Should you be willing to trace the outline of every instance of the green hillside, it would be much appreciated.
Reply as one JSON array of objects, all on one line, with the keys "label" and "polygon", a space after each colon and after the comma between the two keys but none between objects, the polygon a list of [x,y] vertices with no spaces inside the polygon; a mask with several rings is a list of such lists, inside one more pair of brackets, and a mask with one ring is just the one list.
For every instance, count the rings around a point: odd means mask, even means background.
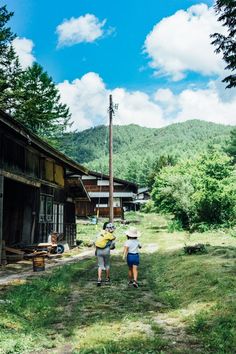
[{"label": "green hillside", "polygon": [[[141,127],[137,125],[118,126],[114,126],[113,132],[114,138],[113,146],[114,158],[114,175],[120,178],[128,179],[144,185],[147,174],[151,171],[153,164],[158,157],[162,155],[170,155],[178,158],[190,157],[207,148],[209,144],[224,146],[226,141],[229,137],[232,126],[228,126],[197,120],[192,120],[182,123],[173,124],[163,128],[158,129]],[[108,127],[104,126],[99,126],[81,132],[73,133],[68,133],[60,143],[60,150],[75,160],[91,169],[99,172],[108,173]]]}]

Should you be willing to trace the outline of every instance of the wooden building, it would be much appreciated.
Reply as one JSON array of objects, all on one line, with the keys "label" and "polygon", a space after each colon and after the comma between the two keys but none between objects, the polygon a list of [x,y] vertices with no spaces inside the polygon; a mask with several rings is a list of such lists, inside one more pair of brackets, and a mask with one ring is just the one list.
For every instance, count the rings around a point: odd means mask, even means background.
[{"label": "wooden building", "polygon": [[[76,216],[79,217],[97,216],[104,217],[109,217],[109,176],[97,172],[89,171],[87,175],[83,175],[81,178],[84,186],[88,194],[90,201],[86,200],[76,203]],[[129,209],[131,200],[132,202],[136,196],[137,190],[137,185],[128,181],[116,178],[114,178],[114,191],[113,195],[114,217],[117,218],[123,218],[123,213],[125,208]],[[72,175],[70,179],[75,181],[80,176],[76,175]]]},{"label": "wooden building", "polygon": [[67,182],[67,174],[78,173],[82,175],[87,173],[86,169],[58,151],[24,127],[10,116],[2,111],[0,111],[0,256],[1,258],[2,240],[8,246],[39,243],[40,242],[47,242],[49,233],[54,230],[64,235],[64,239],[71,245],[74,244],[76,235],[75,212],[75,198],[86,197],[86,193],[81,183],[74,192]]},{"label": "wooden building", "polygon": [[132,202],[134,205],[134,210],[140,210],[141,206],[146,204],[151,198],[150,193],[150,188],[148,187],[143,187],[139,188],[136,196],[134,201]]}]

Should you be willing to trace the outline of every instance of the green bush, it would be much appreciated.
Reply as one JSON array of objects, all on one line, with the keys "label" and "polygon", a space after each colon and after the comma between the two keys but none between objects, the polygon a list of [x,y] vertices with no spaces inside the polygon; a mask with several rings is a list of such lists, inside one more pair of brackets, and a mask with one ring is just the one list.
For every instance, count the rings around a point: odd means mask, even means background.
[{"label": "green bush", "polygon": [[168,232],[171,233],[175,232],[176,231],[182,231],[183,229],[183,227],[181,221],[177,219],[176,219],[169,221],[167,225]]},{"label": "green bush", "polygon": [[183,227],[190,229],[197,225],[204,231],[212,225],[234,226],[236,219],[236,177],[233,165],[231,159],[224,153],[210,148],[208,152],[191,161],[183,161],[174,166],[169,166],[162,169],[160,173],[156,178],[152,192],[152,196],[155,207],[159,212],[164,212],[174,214],[175,218],[181,221]]},{"label": "green bush", "polygon": [[141,210],[141,212],[148,213],[152,213],[156,211],[155,204],[154,206],[154,201],[150,199],[151,200],[148,200],[146,204],[142,205]]}]

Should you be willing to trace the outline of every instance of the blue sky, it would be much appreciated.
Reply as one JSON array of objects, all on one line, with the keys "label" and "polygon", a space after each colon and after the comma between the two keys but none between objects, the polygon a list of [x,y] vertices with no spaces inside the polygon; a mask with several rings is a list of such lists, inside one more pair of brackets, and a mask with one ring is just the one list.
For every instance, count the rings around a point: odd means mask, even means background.
[{"label": "blue sky", "polygon": [[[235,124],[232,109],[236,108],[235,90],[226,94],[219,80],[225,75],[223,60],[215,55],[209,39],[209,33],[221,30],[212,8],[213,1],[167,0],[121,0],[117,1],[99,0],[70,0],[66,1],[54,0],[7,0],[3,3],[15,14],[10,23],[12,30],[19,36],[15,42],[15,47],[23,66],[31,65],[35,59],[56,82],[61,93],[62,100],[70,106],[75,128],[81,130],[99,124],[106,123],[106,108],[108,94],[112,93],[115,101],[119,102],[119,109],[116,116],[116,124],[126,124],[135,123],[146,126],[160,127],[170,123],[196,118],[229,124]],[[210,101],[205,101],[207,95]]]}]

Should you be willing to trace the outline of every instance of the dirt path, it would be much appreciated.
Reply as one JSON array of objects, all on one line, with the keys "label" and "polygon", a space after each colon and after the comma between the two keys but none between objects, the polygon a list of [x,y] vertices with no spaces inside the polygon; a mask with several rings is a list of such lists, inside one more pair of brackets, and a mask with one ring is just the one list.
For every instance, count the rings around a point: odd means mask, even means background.
[{"label": "dirt path", "polygon": [[166,313],[164,314],[159,314],[153,318],[156,324],[161,328],[163,332],[162,337],[168,341],[170,348],[172,348],[179,351],[179,353],[191,352],[194,353],[204,353],[204,350],[196,339],[192,336],[187,333],[186,330],[185,324],[178,319],[180,318],[173,317]]},{"label": "dirt path", "polygon": [[[78,282],[72,283],[70,294],[67,300],[67,304],[63,309],[64,315],[63,320],[53,323],[51,329],[52,334],[50,340],[59,336],[63,341],[56,342],[54,348],[30,352],[45,354],[50,353],[54,354],[107,353],[121,354],[132,353],[126,349],[120,351],[119,340],[124,344],[124,348],[132,347],[134,337],[140,346],[145,345],[149,348],[158,348],[147,353],[177,354],[198,353],[204,353],[199,343],[186,332],[186,326],[182,319],[170,312],[168,306],[158,301],[144,275],[140,282],[140,289],[129,288],[126,281],[127,273],[126,267],[117,250],[113,252],[112,269],[113,280],[110,286],[103,285],[100,289],[96,287],[96,262],[79,273]],[[1,277],[0,285],[7,285],[13,282],[49,273],[53,268],[67,264],[71,264],[94,257],[94,250],[89,249],[67,258],[55,259],[51,264],[47,264],[45,272],[34,273],[31,269],[22,272]],[[159,250],[159,243],[147,243],[143,248],[143,253],[152,255]],[[88,348],[96,342],[104,346],[104,350],[96,347],[90,351],[83,348]],[[106,350],[111,344],[115,349]],[[147,272],[147,269],[143,269],[143,273]],[[103,331],[99,333],[102,325]],[[67,332],[71,331],[69,338]]]},{"label": "dirt path", "polygon": [[[66,257],[50,260],[47,262],[46,260],[46,264],[45,271],[43,272],[34,272],[32,269],[32,264],[29,264],[29,261],[26,267],[23,263],[22,268],[20,262],[18,264],[18,269],[16,268],[14,272],[14,266],[12,270],[9,270],[9,268],[3,269],[1,270],[0,275],[1,276],[0,281],[0,285],[3,286],[8,285],[15,282],[16,281],[18,281],[26,279],[30,277],[37,277],[46,274],[54,268],[60,266],[77,262],[93,256],[94,254],[94,250],[89,249],[83,251],[79,254],[70,256],[66,258]],[[8,274],[11,273],[13,274]]]},{"label": "dirt path", "polygon": [[[56,348],[38,352],[44,353],[61,354],[71,354],[84,353],[83,348],[90,346],[90,341],[94,341],[94,336],[98,343],[103,341],[96,325],[98,318],[102,321],[107,316],[111,317],[110,322],[102,324],[103,331],[108,333],[107,336],[109,338],[110,330],[114,331],[117,338],[129,338],[129,331],[135,339],[135,336],[142,338],[143,342],[151,340],[158,337],[163,343],[163,349],[151,353],[173,354],[204,353],[203,349],[196,339],[187,333],[185,323],[178,317],[171,315],[168,310],[168,306],[157,301],[146,280],[142,279],[141,287],[137,289],[128,288],[127,284],[122,277],[113,278],[112,286],[107,286],[103,285],[100,289],[97,288],[95,279],[91,279],[92,274],[96,274],[96,265],[94,264],[80,274],[78,283],[73,284],[71,290],[67,305],[64,309],[65,317],[63,321],[57,323],[52,327],[55,332],[63,333],[67,331],[68,321],[74,322],[76,329],[72,337],[63,344],[58,344]],[[116,274],[117,269],[121,269],[123,265],[119,257],[113,262],[113,274]],[[135,320],[131,317],[132,312],[128,307],[135,301],[137,316]],[[150,248],[150,254],[159,247],[154,244],[150,244],[145,249],[145,253]],[[81,324],[75,319],[75,314],[81,306],[79,313]],[[87,353],[103,353],[95,350]],[[98,300],[101,296],[103,300],[102,304]],[[107,352],[109,353],[122,353],[118,351],[111,352]],[[111,315],[112,311],[116,311],[113,317]],[[105,345],[104,343],[104,353],[106,353]],[[111,298],[110,302],[105,300]],[[122,300],[126,297],[127,301]],[[122,354],[126,354],[125,350]],[[117,320],[119,324],[117,327]]]}]

